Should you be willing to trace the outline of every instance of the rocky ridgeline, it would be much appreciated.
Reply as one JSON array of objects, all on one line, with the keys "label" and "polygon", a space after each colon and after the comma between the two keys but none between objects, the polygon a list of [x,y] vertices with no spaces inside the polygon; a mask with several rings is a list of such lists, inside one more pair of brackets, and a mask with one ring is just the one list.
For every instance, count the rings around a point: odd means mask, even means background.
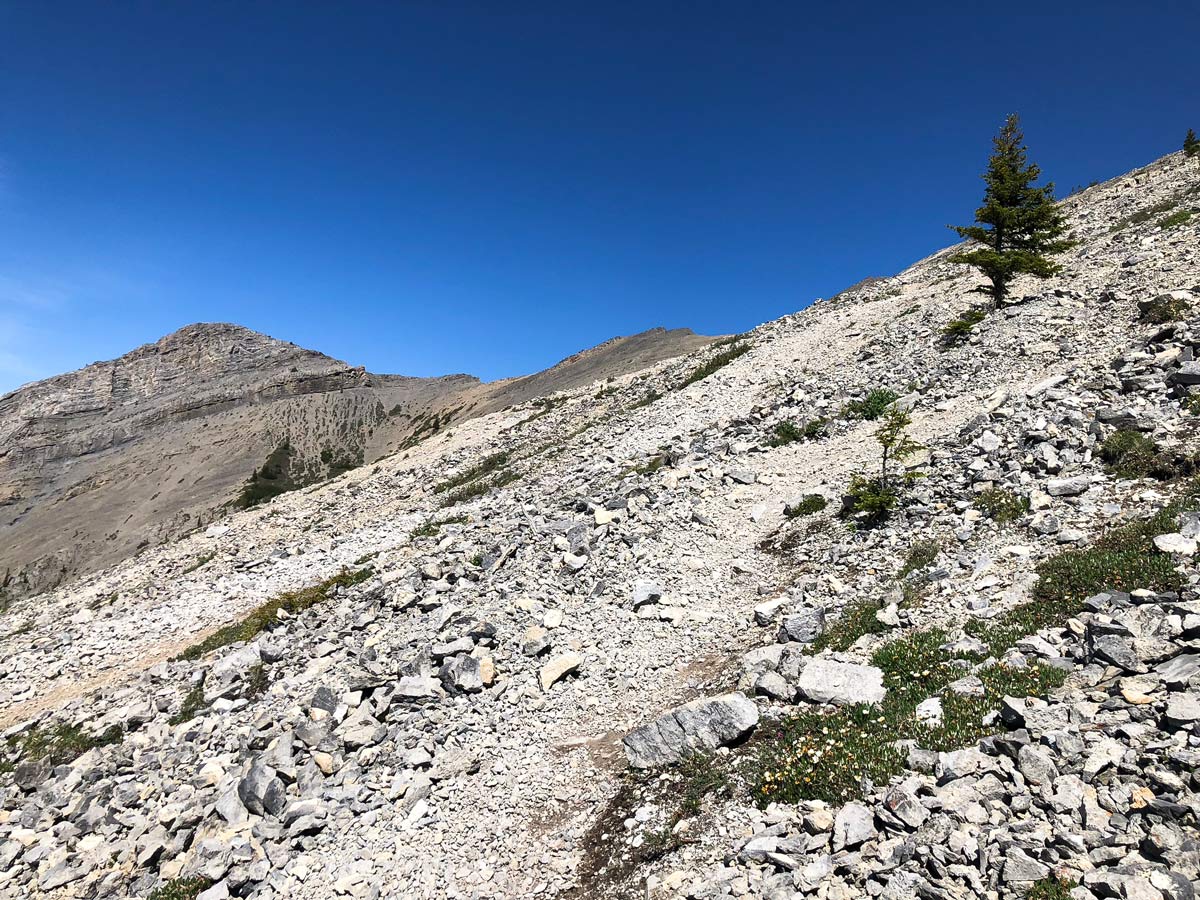
[{"label": "rocky ridgeline", "polygon": [[[1186,403],[1200,378],[1197,225],[1161,230],[1137,211],[1199,195],[1200,170],[1175,155],[1067,201],[1079,246],[1064,257],[1065,273],[988,317],[961,347],[941,347],[940,331],[970,305],[975,277],[940,255],[695,355],[545,402],[480,418],[322,487],[288,496],[5,612],[0,645],[0,704],[11,771],[0,776],[0,897],[169,898],[484,897],[1016,897],[1065,877],[1075,898],[1191,898],[1200,869],[1196,822],[1200,749],[1200,523],[1182,499],[1197,419]],[[879,465],[874,423],[841,412],[882,387],[894,391],[924,449],[904,505],[880,527],[851,529],[835,514],[850,476]],[[1115,432],[1151,437],[1165,472],[1129,472],[1099,457]],[[780,742],[800,717],[819,711],[859,728],[839,746]],[[1096,570],[1129,572],[1146,583],[1107,584],[1067,607],[1045,600],[1052,573],[1070,594]],[[1098,563],[1095,554],[1133,526],[1142,542]],[[853,778],[860,746],[878,757],[869,782]],[[919,666],[895,649],[924,646]],[[785,422],[808,436],[784,443]]]}]

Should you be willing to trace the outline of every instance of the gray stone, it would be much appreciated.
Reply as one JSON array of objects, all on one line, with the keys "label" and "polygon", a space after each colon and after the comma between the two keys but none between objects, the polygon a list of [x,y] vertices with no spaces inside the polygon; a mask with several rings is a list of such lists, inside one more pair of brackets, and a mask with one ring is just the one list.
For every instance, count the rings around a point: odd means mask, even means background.
[{"label": "gray stone", "polygon": [[48,779],[51,771],[51,767],[49,761],[45,759],[34,759],[20,762],[15,768],[13,774],[13,780],[17,787],[25,792],[34,791]]},{"label": "gray stone", "polygon": [[835,816],[833,846],[835,850],[857,847],[874,837],[876,833],[873,812],[861,803],[851,802],[844,805]]},{"label": "gray stone", "polygon": [[672,710],[653,722],[635,729],[624,738],[623,743],[630,764],[636,768],[650,768],[679,762],[688,755],[733,743],[748,734],[758,724],[759,714],[757,705],[742,693],[733,693],[711,698],[699,698]]},{"label": "gray stone", "polygon": [[1051,868],[1032,858],[1024,851],[1018,848],[1011,848],[1004,856],[1002,875],[1005,882],[1032,882],[1037,881],[1048,876]]},{"label": "gray stone", "polygon": [[837,662],[818,658],[810,661],[801,671],[797,685],[797,692],[800,697],[818,703],[832,703],[840,705],[861,704],[873,704],[882,701],[886,694],[882,671],[876,667],[867,665]]},{"label": "gray stone", "polygon": [[1200,720],[1200,696],[1195,693],[1172,693],[1168,697],[1164,718],[1165,723],[1178,728],[1190,726]]},{"label": "gray stone", "polygon": [[825,614],[823,608],[804,608],[786,616],[782,619],[778,637],[779,642],[792,641],[802,643],[811,643],[823,632],[825,624]]},{"label": "gray stone", "polygon": [[1059,773],[1050,754],[1042,749],[1028,744],[1021,747],[1017,756],[1017,766],[1028,783],[1035,785],[1043,785],[1052,783]]},{"label": "gray stone", "polygon": [[638,609],[649,604],[658,603],[664,595],[664,589],[653,581],[639,580],[634,584],[632,603],[634,609]]},{"label": "gray stone", "polygon": [[1069,478],[1050,479],[1045,484],[1045,490],[1048,495],[1061,497],[1066,496],[1075,496],[1085,493],[1091,485],[1091,477],[1082,475]]},{"label": "gray stone", "polygon": [[482,690],[484,686],[481,663],[479,659],[466,655],[460,655],[444,662],[439,672],[439,676],[444,686],[452,693],[474,693]]},{"label": "gray stone", "polygon": [[247,775],[238,782],[237,791],[239,797],[247,810],[252,814],[278,816],[286,805],[285,787],[272,768],[256,760]]}]

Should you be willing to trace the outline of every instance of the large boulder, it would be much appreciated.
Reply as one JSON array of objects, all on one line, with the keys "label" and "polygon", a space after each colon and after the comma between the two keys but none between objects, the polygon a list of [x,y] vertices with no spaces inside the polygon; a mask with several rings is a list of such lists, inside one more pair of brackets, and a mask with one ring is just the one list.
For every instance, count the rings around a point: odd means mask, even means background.
[{"label": "large boulder", "polygon": [[831,703],[839,705],[872,704],[882,701],[887,692],[883,684],[883,671],[876,667],[862,664],[845,663],[817,658],[807,663],[800,672],[797,684],[797,693],[801,698],[818,703]]},{"label": "large boulder", "polygon": [[679,762],[689,755],[732,743],[747,735],[758,724],[759,712],[755,703],[739,692],[711,698],[699,698],[671,710],[652,723],[637,728],[625,737],[623,743],[630,764],[637,768],[650,768]]}]

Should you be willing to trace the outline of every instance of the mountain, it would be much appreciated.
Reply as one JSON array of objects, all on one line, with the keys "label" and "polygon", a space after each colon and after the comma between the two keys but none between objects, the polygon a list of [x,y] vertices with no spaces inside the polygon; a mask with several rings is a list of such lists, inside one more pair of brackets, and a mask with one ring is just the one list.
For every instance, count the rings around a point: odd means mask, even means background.
[{"label": "mountain", "polygon": [[[570,363],[582,383],[544,401],[477,414],[375,462],[247,510],[35,597],[15,601],[0,620],[0,898],[65,898],[475,898],[821,900],[943,898],[1188,899],[1200,884],[1195,818],[1200,806],[1200,502],[1197,489],[1200,364],[1200,166],[1177,153],[1063,200],[1075,244],[1050,280],[1018,279],[1005,306],[981,309],[980,277],[944,251],[749,331],[607,383],[597,367],[611,347]],[[921,445],[899,463],[883,460],[879,436],[885,423]],[[315,378],[350,377],[308,356],[297,368]],[[870,484],[887,465],[893,504]]]},{"label": "mountain", "polygon": [[[113,360],[25,386],[0,398],[0,580],[8,597],[41,591],[212,522],[241,498],[247,502],[282,488],[310,485],[414,443],[452,423],[609,377],[616,377],[705,345],[711,340],[688,331],[656,329],[606,342],[534,375],[485,384],[467,374],[428,379],[377,374],[232,324],[195,324]],[[264,466],[282,468],[277,479],[261,482],[261,494],[242,494],[249,477]]]}]

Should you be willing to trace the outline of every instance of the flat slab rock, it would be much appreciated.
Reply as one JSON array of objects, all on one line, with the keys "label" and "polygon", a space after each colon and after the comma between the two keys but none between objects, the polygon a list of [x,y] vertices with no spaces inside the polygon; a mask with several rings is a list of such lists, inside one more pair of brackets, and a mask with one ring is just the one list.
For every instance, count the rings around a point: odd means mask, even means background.
[{"label": "flat slab rock", "polygon": [[845,663],[817,658],[808,662],[801,671],[797,683],[797,692],[800,697],[816,703],[831,703],[839,705],[872,704],[882,701],[887,692],[883,684],[883,671],[876,667],[862,664]]},{"label": "flat slab rock", "polygon": [[712,698],[699,698],[669,711],[654,722],[635,729],[624,738],[623,743],[629,763],[636,768],[650,768],[677,763],[692,753],[707,751],[734,742],[748,734],[759,722],[758,706],[739,691]]}]

